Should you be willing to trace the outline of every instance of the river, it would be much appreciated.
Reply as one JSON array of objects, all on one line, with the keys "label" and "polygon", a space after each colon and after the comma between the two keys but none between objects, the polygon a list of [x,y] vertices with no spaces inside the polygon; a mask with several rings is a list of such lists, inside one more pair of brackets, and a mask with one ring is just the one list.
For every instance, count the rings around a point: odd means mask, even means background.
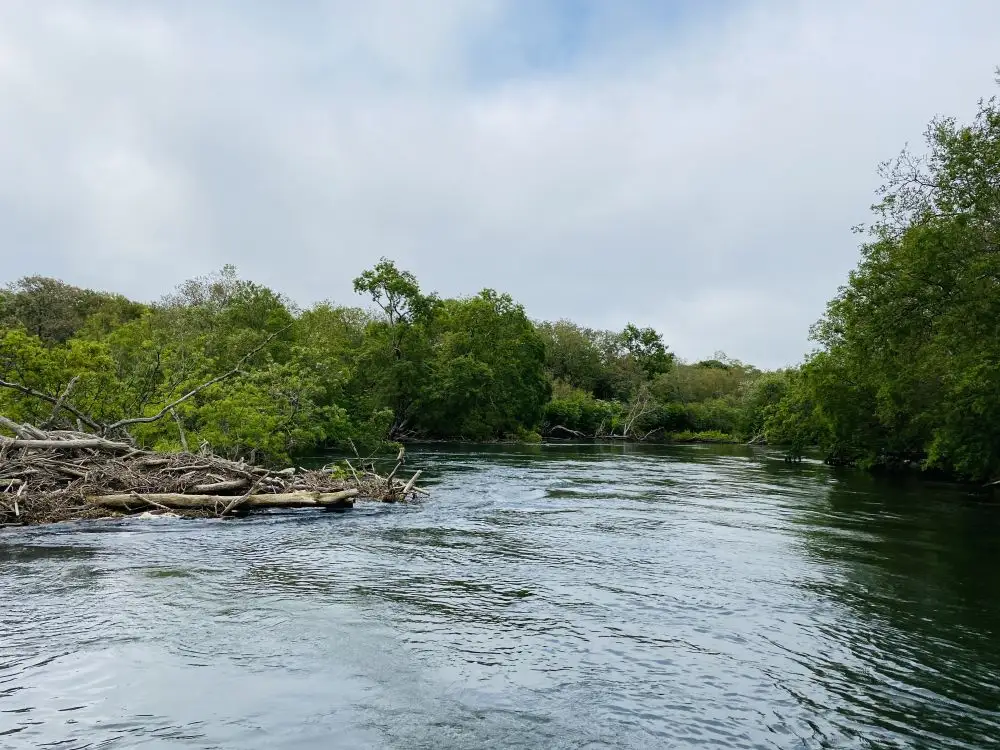
[{"label": "river", "polygon": [[1000,748],[1000,507],[952,486],[884,479],[812,463],[789,465],[763,451],[740,447],[547,446],[427,447],[410,450],[411,463],[425,468],[433,495],[422,502],[396,506],[365,504],[345,513],[285,512],[238,521],[122,520],[0,531],[0,748],[436,748]]}]

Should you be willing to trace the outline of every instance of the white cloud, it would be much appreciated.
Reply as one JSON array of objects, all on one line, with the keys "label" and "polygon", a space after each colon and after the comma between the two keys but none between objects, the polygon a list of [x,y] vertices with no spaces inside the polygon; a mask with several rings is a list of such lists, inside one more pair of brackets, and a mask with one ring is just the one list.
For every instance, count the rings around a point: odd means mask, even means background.
[{"label": "white cloud", "polygon": [[658,327],[681,356],[703,357],[718,349],[767,366],[794,362],[807,348],[806,331],[857,259],[851,225],[865,219],[875,183],[875,164],[917,137],[934,113],[969,114],[979,96],[991,94],[1000,5],[989,2],[758,2],[661,27],[636,12],[607,18],[551,68],[525,65],[523,47],[499,52],[489,41],[538,20],[509,3],[454,0],[427,5],[383,0],[377,3],[255,4],[5,3],[0,8],[0,236],[6,279],[37,271],[149,298],[227,261],[304,303],[326,297],[353,302],[349,280],[383,254],[394,258],[444,294],[473,293],[486,284],[511,293],[536,317],[569,317],[590,325],[619,327],[629,320]]}]

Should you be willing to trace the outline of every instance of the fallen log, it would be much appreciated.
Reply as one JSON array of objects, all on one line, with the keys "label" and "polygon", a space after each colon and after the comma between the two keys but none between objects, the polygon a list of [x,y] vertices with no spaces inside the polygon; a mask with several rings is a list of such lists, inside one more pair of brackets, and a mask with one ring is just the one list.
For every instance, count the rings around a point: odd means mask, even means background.
[{"label": "fallen log", "polygon": [[17,438],[13,439],[0,436],[0,447],[62,450],[97,449],[113,452],[128,452],[136,450],[132,446],[100,438],[72,439],[63,440],[47,439],[25,439]]},{"label": "fallen log", "polygon": [[[127,494],[89,495],[85,498],[87,504],[120,510],[133,511],[146,504],[156,507],[164,507],[174,509],[191,509],[212,510],[220,506],[225,507],[235,499],[233,496],[171,493],[129,493]],[[298,492],[277,494],[260,494],[250,495],[241,503],[241,507],[264,508],[351,507],[354,503],[353,498],[360,494],[356,488],[331,493],[302,491]]]},{"label": "fallen log", "polygon": [[248,479],[240,479],[219,481],[214,483],[202,484],[197,485],[193,488],[193,492],[199,494],[210,494],[245,488],[249,484]]}]

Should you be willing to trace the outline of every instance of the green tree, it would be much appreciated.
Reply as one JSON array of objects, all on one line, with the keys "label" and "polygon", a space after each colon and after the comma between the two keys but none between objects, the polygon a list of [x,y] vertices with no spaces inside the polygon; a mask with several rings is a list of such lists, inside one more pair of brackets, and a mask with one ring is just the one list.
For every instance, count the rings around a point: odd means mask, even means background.
[{"label": "green tree", "polygon": [[353,281],[355,292],[368,294],[382,314],[368,324],[364,344],[359,356],[359,368],[371,392],[380,394],[380,407],[390,409],[393,416],[388,436],[395,438],[412,428],[415,406],[430,375],[429,362],[432,354],[431,343],[432,331],[439,302],[435,295],[423,295],[415,278],[411,273],[399,270],[393,262],[383,258],[374,268],[366,271]]},{"label": "green tree", "polygon": [[426,388],[421,398],[418,424],[429,433],[444,436],[461,436],[480,439],[514,434],[520,429],[532,429],[540,423],[544,405],[549,398],[550,388],[545,370],[545,344],[521,306],[514,303],[509,295],[485,290],[474,298],[447,301],[439,308],[435,349]]},{"label": "green tree", "polygon": [[831,456],[853,458],[870,465],[889,465],[916,461],[974,480],[1000,475],[1000,328],[1000,150],[1000,111],[996,99],[982,100],[973,122],[963,125],[952,118],[937,118],[926,131],[927,153],[921,157],[907,151],[881,168],[885,181],[862,247],[862,260],[813,332],[823,351],[803,367],[804,385],[816,398],[816,410],[823,420]]},{"label": "green tree", "polygon": [[48,345],[63,343],[78,333],[89,321],[94,329],[106,331],[141,314],[145,307],[121,296],[79,288],[55,279],[39,276],[27,276],[0,291],[0,328],[22,327]]}]

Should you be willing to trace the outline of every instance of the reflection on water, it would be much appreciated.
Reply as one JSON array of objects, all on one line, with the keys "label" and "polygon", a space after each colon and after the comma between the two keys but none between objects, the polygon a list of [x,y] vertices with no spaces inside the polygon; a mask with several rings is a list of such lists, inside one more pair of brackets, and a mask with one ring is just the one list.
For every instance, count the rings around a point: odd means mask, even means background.
[{"label": "reflection on water", "polygon": [[214,747],[219,748],[672,748],[980,748],[1000,746],[1000,585],[997,571],[1000,509],[953,487],[884,480],[813,464],[792,465],[740,446],[659,448],[620,445],[481,447],[430,446],[410,453],[432,479],[432,500],[401,506],[362,505],[347,514],[276,513],[238,522],[137,520],[0,532],[0,748]]}]

